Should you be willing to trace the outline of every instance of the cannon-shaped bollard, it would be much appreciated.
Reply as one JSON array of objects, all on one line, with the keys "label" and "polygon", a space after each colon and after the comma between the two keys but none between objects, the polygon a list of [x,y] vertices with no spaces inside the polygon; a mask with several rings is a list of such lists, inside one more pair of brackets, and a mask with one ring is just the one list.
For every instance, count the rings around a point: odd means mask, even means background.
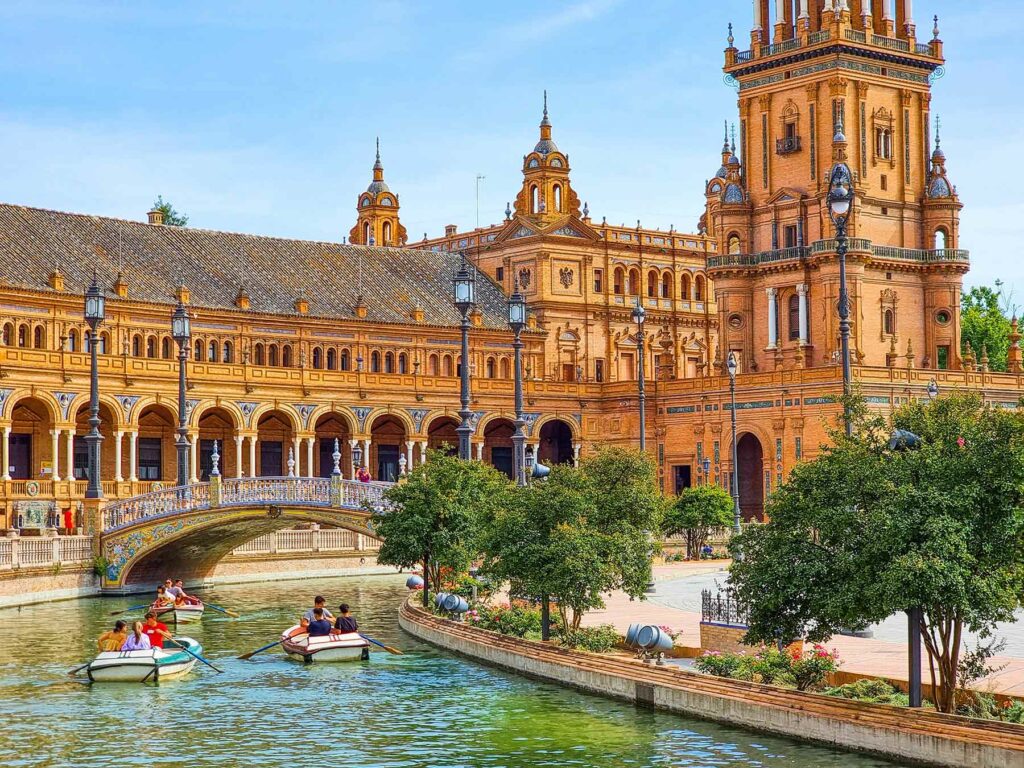
[{"label": "cannon-shaped bollard", "polygon": [[424,584],[423,578],[418,575],[414,574],[409,576],[406,582],[406,587],[410,590],[418,590],[423,588]]}]

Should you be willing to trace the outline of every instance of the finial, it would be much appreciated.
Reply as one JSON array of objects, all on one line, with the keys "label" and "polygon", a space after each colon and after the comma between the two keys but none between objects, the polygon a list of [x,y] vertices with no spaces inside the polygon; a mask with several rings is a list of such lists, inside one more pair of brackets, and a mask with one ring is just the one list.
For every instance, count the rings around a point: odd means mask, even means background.
[{"label": "finial", "polygon": [[220,476],[219,465],[220,456],[219,452],[218,441],[214,439],[211,456],[211,465],[212,463],[210,474],[212,476]]},{"label": "finial", "polygon": [[585,219],[589,218],[589,206],[587,201],[585,201],[584,204],[582,212],[583,214],[583,218]]},{"label": "finial", "polygon": [[543,93],[543,116],[541,124],[543,126],[550,126],[550,123],[548,115],[547,98],[546,88]]},{"label": "finial", "polygon": [[339,442],[337,438],[334,439],[334,449],[331,457],[333,462],[332,476],[340,476],[341,474],[340,466],[341,454],[339,446]]},{"label": "finial", "polygon": [[936,149],[938,150],[941,145],[941,120],[940,116],[936,113],[935,124],[935,131]]},{"label": "finial", "polygon": [[733,26],[731,22],[728,25],[728,32],[729,32],[727,40],[730,48],[733,47],[734,40],[733,31]]},{"label": "finial", "polygon": [[373,168],[375,170],[382,170],[383,166],[381,161],[379,135],[376,139],[376,155],[375,162]]},{"label": "finial", "polygon": [[937,13],[934,17],[933,36],[934,41],[939,39],[939,33],[938,18]]},{"label": "finial", "polygon": [[735,123],[733,123],[731,127],[731,153],[735,155],[736,147],[736,142],[735,138],[736,134]]},{"label": "finial", "polygon": [[508,221],[511,219],[512,212],[509,201],[507,202],[505,212],[505,220]]},{"label": "finial", "polygon": [[729,150],[729,124],[727,119],[723,121],[724,128],[723,153],[728,152]]},{"label": "finial", "polygon": [[843,128],[843,113],[841,109],[837,113],[835,134],[833,138],[833,143],[845,143],[846,139]]}]

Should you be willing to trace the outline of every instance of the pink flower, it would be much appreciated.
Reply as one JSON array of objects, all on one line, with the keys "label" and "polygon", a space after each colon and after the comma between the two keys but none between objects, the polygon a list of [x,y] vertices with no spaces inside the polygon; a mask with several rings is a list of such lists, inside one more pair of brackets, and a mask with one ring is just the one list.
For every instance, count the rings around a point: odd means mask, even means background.
[{"label": "pink flower", "polygon": [[965,447],[966,443],[965,439],[962,436],[957,438],[957,443],[958,447],[962,449]]}]

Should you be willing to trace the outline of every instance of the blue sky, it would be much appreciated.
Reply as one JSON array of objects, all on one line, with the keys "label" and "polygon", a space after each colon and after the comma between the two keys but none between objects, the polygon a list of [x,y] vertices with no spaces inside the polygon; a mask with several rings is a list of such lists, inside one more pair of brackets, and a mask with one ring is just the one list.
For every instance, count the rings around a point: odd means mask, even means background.
[{"label": "blue sky", "polygon": [[[547,87],[556,142],[570,155],[575,187],[595,219],[693,231],[703,206],[703,182],[718,167],[722,120],[735,117],[735,92],[723,84],[721,69],[727,22],[735,22],[738,41],[746,41],[752,17],[750,0],[527,0],[493,3],[447,0],[376,0],[372,2],[59,2],[55,0],[5,0],[0,6],[0,201],[140,219],[158,193],[189,214],[196,227],[339,241],[354,223],[356,194],[369,182],[375,136],[380,134],[386,178],[401,199],[402,219],[413,239],[440,234],[447,222],[470,228],[476,221],[475,176],[481,173],[480,221],[495,222],[519,188],[521,157],[535,143],[543,89]],[[942,139],[951,177],[963,201],[961,244],[972,251],[971,284],[1004,280],[1024,306],[1024,272],[1018,252],[1024,239],[1024,194],[1004,173],[1024,156],[1024,106],[1010,95],[1019,91],[1024,13],[1014,0],[918,0],[913,4],[921,38],[930,37],[931,16],[937,12],[948,59],[947,75],[934,86],[933,113],[942,114]]]}]

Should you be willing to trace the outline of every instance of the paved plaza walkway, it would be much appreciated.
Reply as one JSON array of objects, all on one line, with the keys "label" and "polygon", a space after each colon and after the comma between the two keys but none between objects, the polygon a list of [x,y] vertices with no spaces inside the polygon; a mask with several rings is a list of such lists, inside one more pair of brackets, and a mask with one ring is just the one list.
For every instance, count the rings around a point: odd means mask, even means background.
[{"label": "paved plaza walkway", "polygon": [[[677,642],[684,646],[699,647],[701,590],[726,584],[729,560],[660,564],[654,568],[655,590],[642,601],[632,601],[622,593],[614,593],[606,599],[607,608],[588,613],[583,620],[583,625],[613,624],[623,633],[631,623],[666,625],[675,630],[682,629],[683,635]],[[902,680],[907,678],[906,618],[899,614],[872,628],[874,638],[834,636],[827,645],[838,650],[843,671]],[[992,666],[1001,669],[972,687],[982,691],[1024,696],[1024,620],[1014,624],[999,625],[996,635],[1007,640],[1003,655],[992,659]],[[925,654],[923,678],[926,685],[930,680]]]}]

